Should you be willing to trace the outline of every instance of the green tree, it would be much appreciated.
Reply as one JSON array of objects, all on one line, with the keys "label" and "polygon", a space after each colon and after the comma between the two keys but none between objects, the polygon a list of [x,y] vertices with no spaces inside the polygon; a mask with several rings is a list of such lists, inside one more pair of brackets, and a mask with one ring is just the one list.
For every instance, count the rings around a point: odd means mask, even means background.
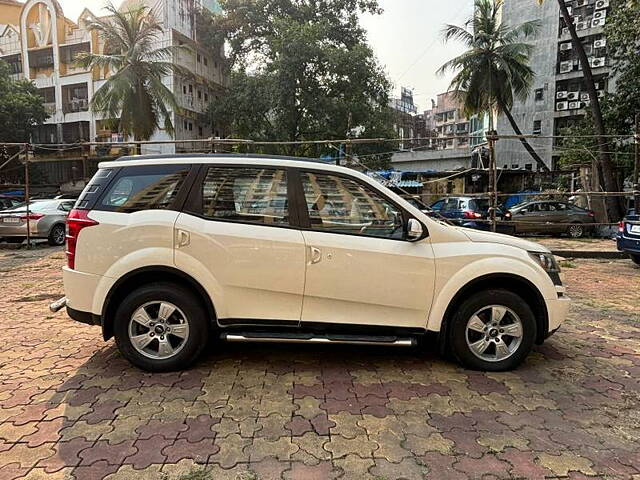
[{"label": "green tree", "polygon": [[88,28],[98,33],[105,40],[104,53],[100,54],[87,52],[78,55],[77,63],[83,67],[101,69],[113,72],[106,81],[95,93],[91,101],[92,110],[103,113],[108,119],[114,119],[120,132],[132,136],[136,140],[148,140],[160,125],[171,135],[174,131],[171,112],[179,109],[172,91],[163,82],[163,77],[180,70],[171,60],[172,55],[181,47],[173,46],[156,47],[162,31],[161,25],[147,6],[141,5],[121,12],[110,3],[106,8],[110,15],[104,19],[97,19],[89,23]]},{"label": "green tree", "polygon": [[[444,41],[456,40],[461,42],[468,48],[463,54],[445,63],[438,72],[442,74],[449,71],[455,72],[450,88],[459,94],[467,114],[487,112],[504,114],[517,135],[523,134],[510,111],[515,97],[524,101],[528,97],[535,74],[529,65],[529,59],[533,46],[524,41],[536,35],[539,29],[539,22],[532,21],[513,27],[506,26],[500,19],[501,0],[475,0],[475,14],[464,26],[446,25],[443,31]],[[541,170],[548,170],[547,166],[524,137],[519,139]]]},{"label": "green tree", "polygon": [[0,142],[28,142],[35,126],[41,124],[47,119],[48,115],[45,111],[42,97],[33,83],[27,80],[16,81],[11,78],[11,69],[4,61],[0,61]]},{"label": "green tree", "polygon": [[[209,111],[213,123],[228,125],[235,136],[257,140],[283,140],[292,141],[345,138],[351,135],[381,137],[393,134],[388,95],[390,84],[366,41],[366,34],[359,23],[358,14],[362,12],[379,13],[377,0],[335,0],[330,2],[306,0],[226,0],[222,6],[225,13],[216,19],[216,25],[224,34],[230,48],[229,63],[232,70],[230,87],[224,98],[211,104]],[[337,150],[292,145],[280,153],[317,156]],[[390,148],[389,144],[354,148],[353,153],[371,153]]]}]

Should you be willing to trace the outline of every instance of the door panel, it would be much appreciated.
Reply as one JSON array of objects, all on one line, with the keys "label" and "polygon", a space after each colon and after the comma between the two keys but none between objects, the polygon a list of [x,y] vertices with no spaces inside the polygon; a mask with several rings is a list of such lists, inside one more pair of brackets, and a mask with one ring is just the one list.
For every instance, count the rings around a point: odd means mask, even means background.
[{"label": "door panel", "polygon": [[307,257],[302,322],[315,322],[412,327],[425,327],[434,287],[435,271],[432,248],[428,240],[413,243],[404,240],[404,212],[370,185],[362,183],[350,177],[316,172],[300,172],[305,207],[301,215],[308,220],[308,228],[303,233],[307,249]]},{"label": "door panel", "polygon": [[[175,261],[177,267],[199,278],[206,272],[211,278],[206,288],[212,296],[219,320],[230,319],[254,319],[300,321],[304,281],[305,251],[304,239],[300,232],[293,229],[214,221],[182,212],[176,221],[176,238]],[[184,232],[188,233],[188,244],[184,245]]]},{"label": "door panel", "polygon": [[[435,267],[431,245],[427,240],[415,243],[332,233],[305,231],[303,235],[308,248],[302,322],[314,322],[411,327],[425,327],[433,293],[435,274]],[[319,255],[312,253],[312,248],[319,250]]]},{"label": "door panel", "polygon": [[289,180],[286,170],[256,166],[215,165],[204,168],[191,193],[184,212],[179,216],[175,226],[175,262],[180,269],[197,274],[197,278],[206,278],[206,287],[213,299],[219,322],[227,319],[240,320],[280,320],[299,322],[301,314],[305,271],[305,249],[304,238],[299,230],[291,228]]}]

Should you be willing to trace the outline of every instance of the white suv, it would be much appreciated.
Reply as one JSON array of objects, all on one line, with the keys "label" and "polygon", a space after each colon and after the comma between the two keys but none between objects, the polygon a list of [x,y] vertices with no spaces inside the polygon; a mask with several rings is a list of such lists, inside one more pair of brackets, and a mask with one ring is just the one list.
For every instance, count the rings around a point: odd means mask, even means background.
[{"label": "white suv", "polygon": [[102,164],[68,216],[67,249],[68,264],[63,273],[66,298],[51,306],[54,310],[66,305],[68,314],[75,320],[101,326],[104,340],[114,336],[121,353],[138,367],[156,372],[185,368],[196,360],[212,335],[228,341],[274,341],[395,345],[413,345],[429,332],[437,332],[441,353],[450,353],[466,367],[497,371],[515,368],[534,346],[556,330],[566,315],[569,303],[553,255],[543,246],[511,237],[450,226],[424,213],[370,177],[350,169],[299,159],[242,155],[195,155],[187,156],[131,157]]}]

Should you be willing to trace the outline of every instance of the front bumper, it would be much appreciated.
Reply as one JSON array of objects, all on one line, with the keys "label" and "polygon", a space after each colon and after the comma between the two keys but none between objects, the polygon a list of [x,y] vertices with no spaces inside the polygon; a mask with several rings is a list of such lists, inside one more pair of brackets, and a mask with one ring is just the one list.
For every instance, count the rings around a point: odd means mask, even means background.
[{"label": "front bumper", "polygon": [[616,238],[617,248],[620,251],[627,252],[635,254],[640,254],[640,240],[627,237],[623,235],[619,234]]},{"label": "front bumper", "polygon": [[548,336],[557,330],[567,317],[571,301],[565,292],[565,288],[560,286],[556,286],[557,297],[555,298],[545,300],[547,308],[548,318]]}]

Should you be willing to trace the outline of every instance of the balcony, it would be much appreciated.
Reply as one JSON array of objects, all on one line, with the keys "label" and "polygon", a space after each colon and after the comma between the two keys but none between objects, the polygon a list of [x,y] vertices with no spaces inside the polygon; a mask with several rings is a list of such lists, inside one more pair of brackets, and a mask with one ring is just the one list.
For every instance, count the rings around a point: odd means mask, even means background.
[{"label": "balcony", "polygon": [[89,107],[89,103],[87,98],[75,98],[67,102],[63,103],[63,111],[66,115],[66,113],[74,113],[88,111]]}]

